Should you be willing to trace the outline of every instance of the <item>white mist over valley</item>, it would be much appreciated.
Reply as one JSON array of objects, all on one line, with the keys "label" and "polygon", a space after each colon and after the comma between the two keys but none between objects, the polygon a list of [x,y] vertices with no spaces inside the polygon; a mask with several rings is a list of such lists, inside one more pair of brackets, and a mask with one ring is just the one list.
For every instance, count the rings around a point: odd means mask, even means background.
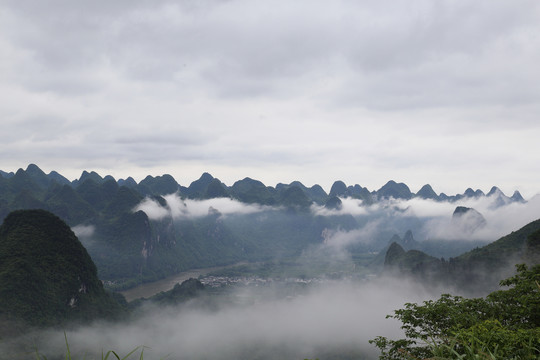
[{"label": "white mist over valley", "polygon": [[[146,346],[144,359],[158,359],[167,356],[173,359],[269,359],[314,357],[318,354],[351,353],[375,358],[376,350],[367,342],[377,334],[396,337],[400,335],[398,322],[384,317],[407,302],[416,302],[435,297],[439,294],[412,282],[405,282],[390,278],[381,278],[376,281],[361,283],[353,283],[346,281],[329,281],[311,286],[300,294],[282,298],[270,286],[266,289],[248,288],[234,292],[235,304],[223,304],[210,308],[194,301],[179,307],[156,308],[151,306],[140,311],[136,319],[119,324],[100,323],[66,332],[72,353],[87,354],[113,349],[120,354],[125,354],[139,346]],[[63,331],[49,331],[44,333],[28,335],[43,354],[62,354],[66,348]]]}]

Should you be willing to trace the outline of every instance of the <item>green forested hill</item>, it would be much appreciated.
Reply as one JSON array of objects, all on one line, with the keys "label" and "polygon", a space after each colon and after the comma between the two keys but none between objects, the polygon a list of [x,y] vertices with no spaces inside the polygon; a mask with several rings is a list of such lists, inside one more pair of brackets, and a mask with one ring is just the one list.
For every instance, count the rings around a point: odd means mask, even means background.
[{"label": "green forested hill", "polygon": [[515,264],[524,263],[535,265],[540,263],[540,219],[534,221],[486,246],[476,248],[461,255],[447,260],[435,258],[417,250],[405,251],[398,243],[393,243],[387,251],[385,261],[385,267],[386,271],[412,275],[423,280],[445,283],[470,292],[479,293],[497,288],[499,281],[508,276],[513,272]]},{"label": "green forested hill", "polygon": [[0,305],[0,318],[12,321],[22,320],[25,324],[41,326],[60,324],[67,321],[90,320],[99,317],[115,316],[120,310],[119,305],[105,291],[101,282],[97,276],[97,270],[88,253],[71,230],[60,218],[49,212],[42,210],[20,210],[11,213],[6,217],[0,229]]},{"label": "green forested hill", "polygon": [[527,239],[534,233],[540,231],[540,219],[527,224],[520,229],[509,234],[485,246],[471,250],[457,257],[455,261],[459,263],[481,264],[490,270],[513,258],[522,258],[527,250]]}]

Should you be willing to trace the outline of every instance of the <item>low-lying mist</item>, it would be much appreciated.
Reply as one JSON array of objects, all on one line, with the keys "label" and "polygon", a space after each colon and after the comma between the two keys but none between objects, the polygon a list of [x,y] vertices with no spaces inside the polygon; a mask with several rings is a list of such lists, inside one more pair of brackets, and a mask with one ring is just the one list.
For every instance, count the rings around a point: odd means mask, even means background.
[{"label": "low-lying mist", "polygon": [[[144,359],[157,359],[167,356],[171,359],[289,359],[319,358],[329,354],[363,354],[362,358],[377,359],[376,349],[367,342],[379,335],[394,337],[402,336],[396,320],[385,319],[386,315],[399,308],[406,302],[417,302],[438,296],[440,292],[429,292],[421,284],[388,278],[379,278],[364,282],[331,281],[314,285],[299,295],[284,297],[271,296],[267,287],[257,294],[258,289],[240,290],[234,294],[241,301],[217,303],[215,307],[205,306],[203,301],[195,300],[178,307],[161,308],[149,306],[140,311],[134,320],[118,323],[100,323],[66,332],[71,352],[77,356],[96,354],[112,349],[123,356],[138,346],[146,346]],[[50,359],[65,352],[65,343],[63,330],[32,333],[17,342],[30,341],[43,354]],[[6,354],[14,350],[4,343],[0,353]]]},{"label": "low-lying mist", "polygon": [[[192,300],[178,307],[160,307],[148,305],[139,310],[132,319],[116,323],[102,322],[66,331],[72,355],[96,354],[113,349],[119,354],[125,354],[139,346],[145,346],[145,359],[169,358],[174,359],[295,359],[332,357],[377,359],[377,350],[367,342],[379,335],[394,338],[403,336],[398,323],[385,317],[408,302],[418,302],[437,297],[443,292],[460,293],[454,289],[428,289],[421,283],[383,276],[369,280],[327,280],[320,283],[307,285],[305,291],[288,296],[280,296],[267,287],[238,289],[230,299],[212,298],[212,306],[208,306],[207,298]],[[492,241],[513,231],[536,219],[540,211],[540,197],[535,197],[524,203],[497,204],[495,197],[467,198],[453,203],[418,199],[381,201],[373,205],[364,205],[360,200],[342,199],[343,207],[339,210],[330,210],[320,206],[311,206],[311,214],[318,216],[353,216],[358,227],[345,230],[340,228],[324,229],[321,235],[322,241],[309,246],[301,253],[298,263],[308,265],[322,257],[329,261],[353,262],[346,248],[357,243],[368,244],[392,232],[401,234],[408,229],[412,229],[417,240],[473,240],[484,239]],[[211,213],[223,216],[262,213],[268,214],[274,208],[246,204],[230,199],[184,200],[175,194],[165,196],[166,206],[147,198],[135,209],[144,211],[153,220],[203,217]],[[33,346],[50,359],[65,353],[64,331],[50,330],[28,334],[9,343],[0,343],[0,354],[12,354],[18,345]],[[456,226],[451,218],[456,206],[472,207],[486,219],[486,225],[472,231]],[[92,236],[93,227],[79,227],[74,229],[82,236]],[[384,238],[384,246],[390,238]]]},{"label": "low-lying mist", "polygon": [[175,193],[164,196],[167,206],[163,206],[156,201],[150,198],[146,198],[134,209],[144,211],[151,220],[160,220],[166,217],[170,217],[174,219],[203,217],[214,211],[218,211],[221,215],[236,214],[247,214],[262,211],[271,207],[252,204],[247,204],[228,198],[218,198],[202,200],[182,199],[178,194]]},{"label": "low-lying mist", "polygon": [[[416,240],[470,240],[493,241],[537,219],[540,212],[540,196],[535,196],[525,203],[515,202],[501,204],[499,198],[494,196],[464,198],[456,202],[436,201],[428,199],[414,198],[409,200],[393,199],[385,199],[371,205],[363,204],[360,199],[342,198],[342,205],[340,209],[328,209],[321,205],[312,205],[311,214],[321,216],[352,216],[358,220],[360,226],[350,234],[340,236],[350,243],[358,242],[363,243],[373,242],[380,233],[401,234],[408,230],[413,230]],[[176,193],[164,196],[167,205],[163,206],[155,200],[148,198],[144,199],[135,209],[144,211],[153,220],[160,220],[166,217],[175,219],[203,217],[213,212],[222,216],[249,214],[280,209],[254,204],[247,204],[228,198],[219,198],[204,200],[181,199]],[[486,221],[485,226],[474,228],[457,225],[451,215],[458,206],[472,208],[479,212]],[[345,234],[350,231],[340,231]]]},{"label": "low-lying mist", "polygon": [[[375,234],[384,230],[392,229],[401,236],[406,230],[413,230],[416,239],[421,241],[426,240],[472,240],[493,241],[518,229],[530,222],[538,219],[540,212],[540,196],[535,196],[525,203],[515,202],[504,204],[500,204],[495,196],[488,197],[466,198],[454,202],[436,201],[428,199],[414,198],[410,200],[389,199],[382,200],[372,205],[364,205],[361,200],[349,198],[342,199],[342,209],[327,209],[322,206],[313,206],[312,210],[316,215],[328,216],[343,215],[348,214],[365,220],[362,231],[354,230],[348,235],[340,234],[341,239],[347,238],[347,242],[351,243],[358,242],[366,243],[375,238]],[[453,211],[459,206],[475,209],[486,219],[485,225],[475,229],[457,224],[452,217]],[[354,233],[358,233],[358,238],[354,239]],[[350,231],[342,231],[343,234]]]}]

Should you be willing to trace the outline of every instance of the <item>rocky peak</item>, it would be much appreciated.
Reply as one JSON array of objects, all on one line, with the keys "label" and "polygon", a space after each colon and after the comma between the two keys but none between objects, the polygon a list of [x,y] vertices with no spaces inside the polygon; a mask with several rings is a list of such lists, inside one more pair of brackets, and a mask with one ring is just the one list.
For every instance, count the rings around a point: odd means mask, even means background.
[{"label": "rocky peak", "polygon": [[426,184],[417,192],[416,196],[417,196],[424,199],[438,199],[439,197],[435,192],[431,186],[432,185]]},{"label": "rocky peak", "polygon": [[452,218],[452,222],[457,228],[465,233],[470,234],[474,233],[477,230],[485,226],[487,222],[481,213],[476,210],[472,208],[461,206],[457,206],[453,213]]},{"label": "rocky peak", "polygon": [[499,196],[503,195],[504,197],[504,193],[498,188],[499,187],[493,186],[490,191],[489,191],[487,195],[488,197],[495,196]]},{"label": "rocky peak", "polygon": [[516,190],[511,197],[512,200],[516,202],[524,203],[525,201],[520,192]]},{"label": "rocky peak", "polygon": [[334,182],[331,188],[329,196],[331,197],[336,196],[346,196],[347,192],[347,187],[345,183],[343,181],[339,180]]},{"label": "rocky peak", "polygon": [[402,183],[397,183],[391,179],[381,188],[377,192],[378,198],[388,198],[392,197],[396,199],[408,199],[412,198],[412,194],[409,188],[406,184]]},{"label": "rocky peak", "polygon": [[412,244],[416,243],[416,241],[413,236],[413,234],[411,230],[407,230],[405,234],[403,239],[403,243],[407,245],[412,245]]},{"label": "rocky peak", "polygon": [[396,265],[396,264],[400,257],[404,255],[405,251],[402,246],[395,242],[392,242],[392,243],[389,247],[386,253],[384,263],[385,267],[387,266],[391,266]]}]

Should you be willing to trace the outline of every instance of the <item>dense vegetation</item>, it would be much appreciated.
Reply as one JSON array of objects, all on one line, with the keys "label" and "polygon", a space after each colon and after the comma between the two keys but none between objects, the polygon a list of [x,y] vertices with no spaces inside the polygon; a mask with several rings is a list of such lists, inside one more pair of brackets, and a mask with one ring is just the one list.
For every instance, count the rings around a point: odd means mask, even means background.
[{"label": "dense vegetation", "polygon": [[437,300],[426,301],[421,305],[409,303],[402,309],[396,310],[391,317],[400,320],[406,337],[398,340],[391,340],[384,337],[378,337],[372,341],[381,351],[380,359],[532,359],[540,358],[540,264],[529,268],[525,264],[517,265],[517,274],[501,282],[501,286],[511,287],[508,289],[495,291],[483,298],[466,298],[444,294]]},{"label": "dense vegetation", "polygon": [[119,314],[120,308],[117,302],[106,292],[97,276],[97,270],[86,250],[68,226],[59,217],[43,210],[19,210],[8,215],[0,228],[0,304],[0,317],[4,326],[2,330],[8,333],[12,332],[9,323],[21,320],[27,325],[46,326],[64,324],[68,321],[84,321],[102,317],[113,317]]}]

